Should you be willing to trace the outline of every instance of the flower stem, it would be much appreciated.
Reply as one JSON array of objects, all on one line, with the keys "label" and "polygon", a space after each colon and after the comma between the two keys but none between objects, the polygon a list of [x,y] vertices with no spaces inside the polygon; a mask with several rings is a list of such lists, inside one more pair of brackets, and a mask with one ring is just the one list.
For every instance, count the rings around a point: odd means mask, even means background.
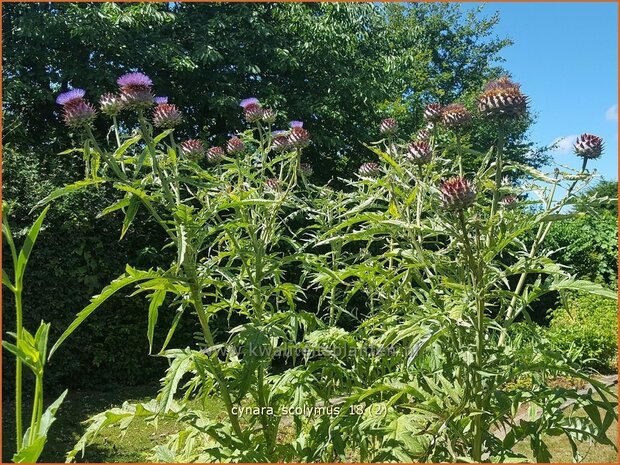
[{"label": "flower stem", "polygon": [[[524,287],[528,272],[524,271],[520,276],[512,298],[507,309],[504,325],[509,324],[515,315],[516,303]],[[546,237],[552,224],[550,221],[549,224],[541,223],[539,227],[528,256],[532,260],[538,251],[538,249]],[[548,198],[546,204],[546,210],[548,211],[551,207],[558,183],[556,173],[556,181]],[[575,180],[566,192],[565,199],[569,198],[578,181],[579,180]],[[501,332],[497,345],[502,346],[505,340],[506,332]],[[580,173],[584,173],[587,165],[587,158],[584,159]]]},{"label": "flower stem", "polygon": [[500,130],[497,144],[495,168],[495,189],[494,189],[490,215],[491,226],[487,238],[487,246],[490,246],[494,238],[494,217],[497,210],[500,198],[500,192],[502,180],[502,174],[503,150],[505,142],[505,136],[502,130]]},{"label": "flower stem", "polygon": [[[22,374],[23,370],[22,361],[17,357],[16,364],[16,388],[15,392],[16,406],[16,433],[17,451],[21,450],[23,437],[22,416]],[[16,344],[18,347],[21,340],[23,332],[22,301],[22,293],[21,288],[15,290],[16,317],[17,327],[16,333],[17,339]]]}]

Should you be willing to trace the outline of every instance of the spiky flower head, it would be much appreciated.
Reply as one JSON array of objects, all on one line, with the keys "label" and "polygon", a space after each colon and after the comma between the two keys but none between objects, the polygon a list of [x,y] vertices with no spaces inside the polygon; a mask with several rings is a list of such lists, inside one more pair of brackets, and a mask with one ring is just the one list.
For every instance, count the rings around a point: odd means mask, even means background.
[{"label": "spiky flower head", "polygon": [[301,163],[299,167],[301,172],[305,177],[309,177],[312,176],[313,172],[313,168],[311,164],[307,163]]},{"label": "spiky flower head", "polygon": [[305,124],[301,121],[294,120],[289,122],[289,127],[292,128],[299,127],[299,128],[303,127],[303,124]]},{"label": "spiky flower head", "polygon": [[244,107],[244,116],[247,122],[252,123],[260,121],[262,119],[264,112],[263,108],[261,107],[259,103],[254,104],[249,104]]},{"label": "spiky flower head", "polygon": [[423,140],[410,143],[408,149],[407,156],[412,162],[416,164],[423,165],[429,163],[431,160],[433,152],[431,147],[429,143]]},{"label": "spiky flower head", "polygon": [[156,106],[153,112],[153,123],[155,127],[166,129],[170,129],[179,125],[182,121],[182,114],[174,104],[163,103]]},{"label": "spiky flower head", "polygon": [[511,195],[507,195],[501,200],[500,201],[500,205],[507,209],[510,209],[515,208],[518,202],[518,198],[515,196]]},{"label": "spiky flower head", "polygon": [[440,198],[444,209],[451,210],[462,210],[466,209],[474,203],[476,194],[472,182],[465,178],[460,176],[456,176],[442,182],[440,189]]},{"label": "spiky flower head", "polygon": [[426,129],[420,129],[416,134],[415,139],[418,141],[426,141],[430,139],[431,135],[430,131]]},{"label": "spiky flower head", "polygon": [[381,121],[379,126],[379,130],[381,134],[387,135],[391,135],[395,134],[398,130],[398,121],[393,118],[386,118]]},{"label": "spiky flower head", "polygon": [[442,123],[447,127],[451,129],[456,129],[461,128],[466,125],[471,121],[471,116],[470,112],[466,109],[464,105],[456,103],[448,105],[442,109]]},{"label": "spiky flower head", "polygon": [[139,72],[132,72],[123,75],[118,78],[116,83],[121,87],[135,87],[150,88],[153,84],[152,80],[148,76],[143,73]]},{"label": "spiky flower head", "polygon": [[89,103],[84,100],[85,91],[82,89],[74,89],[72,90],[61,94],[57,97],[56,102],[63,107],[63,117],[64,121],[69,127],[76,128],[90,125],[96,117],[96,112],[94,107]]},{"label": "spiky flower head", "polygon": [[376,177],[380,172],[380,168],[378,164],[373,162],[366,162],[368,163],[364,163],[360,166],[358,171],[361,176],[370,177]]},{"label": "spiky flower head", "polygon": [[190,159],[197,160],[203,157],[205,153],[204,145],[203,145],[202,141],[195,139],[189,139],[181,143],[181,148],[182,152],[186,157]]},{"label": "spiky flower head", "polygon": [[268,178],[265,182],[266,189],[273,192],[278,192],[280,189],[280,185],[278,179],[274,178]]},{"label": "spiky flower head", "polygon": [[272,149],[275,151],[283,151],[289,149],[291,146],[287,132],[279,130],[273,132]]},{"label": "spiky flower head", "polygon": [[274,123],[276,119],[276,113],[273,109],[269,108],[266,108],[262,110],[262,116],[261,118],[264,122],[269,123]]},{"label": "spiky flower head", "polygon": [[239,138],[235,136],[232,136],[227,142],[226,147],[226,151],[231,155],[235,155],[241,153],[245,150],[245,146],[243,141]]},{"label": "spiky flower head", "polygon": [[131,72],[133,73],[128,73],[118,78],[117,83],[120,87],[121,91],[121,100],[127,107],[137,109],[150,107],[154,102],[154,97],[151,90],[152,84],[152,80],[147,76],[140,72]]},{"label": "spiky flower head", "polygon": [[63,106],[70,105],[77,102],[82,101],[85,95],[85,90],[77,88],[63,93],[59,94],[56,99],[56,103]]},{"label": "spiky flower head", "polygon": [[154,103],[159,105],[162,104],[167,104],[168,102],[168,97],[166,96],[157,96],[153,98],[154,102]]},{"label": "spiky flower head", "polygon": [[424,117],[426,121],[432,122],[436,122],[440,120],[442,116],[442,106],[438,103],[431,103],[425,107],[424,112]]},{"label": "spiky flower head", "polygon": [[75,128],[88,126],[93,122],[96,116],[96,110],[91,104],[81,99],[79,100],[63,106],[63,117],[66,124],[70,127]]},{"label": "spiky flower head", "polygon": [[123,104],[119,96],[115,94],[111,93],[105,93],[100,98],[100,108],[102,112],[107,115],[112,117],[118,115],[123,108]]},{"label": "spiky flower head", "polygon": [[310,137],[309,132],[305,129],[301,127],[293,127],[290,131],[288,136],[288,140],[290,145],[295,148],[303,148],[309,145],[310,141]]},{"label": "spiky flower head", "polygon": [[220,147],[215,146],[217,147],[212,147],[208,149],[206,154],[206,158],[209,163],[216,164],[223,160],[225,154],[224,150]]},{"label": "spiky flower head", "polygon": [[585,159],[596,159],[600,157],[604,149],[603,139],[595,135],[584,133],[578,137],[574,145],[574,151],[576,155],[584,158]]},{"label": "spiky flower head", "polygon": [[245,110],[248,106],[253,105],[258,105],[260,108],[260,103],[258,99],[254,97],[250,97],[252,98],[247,98],[241,101],[239,106]]},{"label": "spiky flower head", "polygon": [[526,112],[528,98],[521,92],[519,84],[513,82],[505,76],[486,84],[483,92],[478,99],[478,107],[480,112],[487,116],[493,116],[516,117],[522,115]]}]

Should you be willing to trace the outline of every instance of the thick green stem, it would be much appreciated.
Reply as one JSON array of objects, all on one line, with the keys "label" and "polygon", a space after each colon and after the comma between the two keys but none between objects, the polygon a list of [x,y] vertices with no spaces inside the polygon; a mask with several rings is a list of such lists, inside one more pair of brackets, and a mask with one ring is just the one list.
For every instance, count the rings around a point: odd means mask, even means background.
[{"label": "thick green stem", "polygon": [[36,438],[37,428],[40,423],[43,411],[43,373],[36,374],[35,389],[30,427],[29,442],[32,445],[32,441]]},{"label": "thick green stem", "polygon": [[90,127],[86,125],[86,134],[93,144],[95,148],[106,161],[112,169],[117,177],[122,180],[127,180],[127,176],[125,174],[121,169],[112,156],[106,152],[101,149],[96,140],[94,136]]},{"label": "thick green stem", "polygon": [[[512,298],[506,312],[505,323],[509,323],[515,315],[516,305],[518,299],[525,285],[526,279],[528,275],[528,271],[524,271],[520,276]],[[530,259],[534,258],[550,229],[552,224],[551,222],[547,224],[543,223],[540,224],[528,256]],[[548,211],[551,207],[558,183],[556,173],[556,179],[546,203],[546,210]],[[568,189],[565,198],[571,197],[570,196],[578,181],[579,180],[575,180]],[[505,341],[506,333],[502,332],[500,335],[498,342],[499,346],[502,346]],[[581,174],[585,172],[587,164],[587,158],[584,158],[581,170]]]},{"label": "thick green stem", "polygon": [[462,156],[462,148],[461,137],[460,133],[456,132],[457,158],[457,162],[459,170],[459,174],[462,178],[464,173],[463,167]]},{"label": "thick green stem", "polygon": [[[218,364],[217,352],[215,352],[210,360],[213,373],[218,383],[222,397],[226,407],[228,416],[232,426],[239,439],[243,439],[243,435],[238,418],[233,412],[233,403],[225,381],[225,378]],[[201,293],[198,286],[195,282],[190,285],[195,310],[198,316],[205,341],[211,349],[214,345],[214,340],[208,325],[208,318],[203,306]]]},{"label": "thick green stem", "polygon": [[494,189],[490,215],[491,226],[487,238],[487,246],[490,246],[494,239],[494,233],[495,229],[493,223],[495,214],[499,205],[500,197],[500,191],[502,183],[502,176],[503,150],[505,139],[503,132],[500,132],[498,139],[496,154],[495,171],[495,189]]},{"label": "thick green stem", "polygon": [[[16,387],[15,394],[16,404],[15,408],[16,416],[16,436],[17,450],[19,451],[22,446],[23,433],[22,418],[22,376],[23,368],[21,360],[17,357],[16,364]],[[19,343],[21,340],[23,331],[22,306],[22,293],[21,289],[16,289],[15,295],[16,313],[17,328],[16,333],[17,339],[16,343],[19,347]]]},{"label": "thick green stem", "polygon": [[142,135],[146,143],[150,153],[154,171],[161,183],[167,201],[169,205],[174,205],[174,199],[169,185],[169,181],[160,168],[155,147],[148,130],[146,121],[141,111],[138,114]]},{"label": "thick green stem", "polygon": [[[485,300],[480,267],[472,250],[467,229],[465,217],[463,210],[459,210],[458,214],[463,236],[463,241],[466,254],[471,270],[471,281],[476,303],[476,340],[475,369],[480,371],[483,367],[484,361],[484,341],[485,329],[484,322]],[[483,433],[482,414],[485,408],[484,396],[481,395],[483,391],[482,378],[478,372],[474,372],[472,377],[473,379],[473,390],[475,394],[475,403],[478,411],[474,419],[473,430],[474,434],[472,448],[472,459],[476,462],[480,462],[482,454],[482,437]]]}]

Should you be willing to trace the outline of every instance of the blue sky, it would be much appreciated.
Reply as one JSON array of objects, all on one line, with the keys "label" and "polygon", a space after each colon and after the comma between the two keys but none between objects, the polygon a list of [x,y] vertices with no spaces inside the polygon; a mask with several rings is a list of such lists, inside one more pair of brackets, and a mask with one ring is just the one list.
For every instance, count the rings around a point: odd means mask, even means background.
[{"label": "blue sky", "polygon": [[577,135],[586,132],[603,137],[605,141],[605,152],[599,160],[589,161],[588,168],[595,169],[607,180],[617,179],[618,167],[618,122],[617,118],[618,88],[618,3],[506,3],[482,2],[462,5],[466,9],[483,6],[482,16],[490,16],[499,10],[501,20],[494,31],[499,38],[510,37],[515,43],[500,54],[507,60],[501,65],[511,73],[515,81],[521,83],[522,89],[531,99],[531,108],[538,118],[531,132],[531,139],[539,145],[550,144],[562,137],[558,149],[552,153],[558,163],[575,168],[580,167],[582,161],[572,154],[572,144]]}]

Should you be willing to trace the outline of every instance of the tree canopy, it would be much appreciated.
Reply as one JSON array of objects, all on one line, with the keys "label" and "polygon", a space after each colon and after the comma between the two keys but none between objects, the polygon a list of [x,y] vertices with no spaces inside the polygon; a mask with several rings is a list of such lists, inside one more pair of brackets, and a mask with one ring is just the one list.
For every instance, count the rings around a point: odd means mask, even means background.
[{"label": "tree canopy", "polygon": [[[68,142],[53,97],[69,87],[83,87],[94,101],[102,92],[116,90],[115,78],[130,70],[142,70],[154,79],[156,90],[181,107],[187,117],[180,132],[188,137],[201,136],[219,144],[231,130],[243,128],[238,103],[241,98],[254,96],[279,110],[279,125],[291,119],[304,120],[314,143],[308,155],[316,163],[319,179],[352,172],[370,154],[359,144],[378,137],[377,125],[381,117],[396,116],[404,130],[414,131],[421,123],[421,110],[430,100],[448,103],[462,96],[465,91],[480,88],[486,80],[499,74],[500,52],[510,41],[493,37],[493,29],[499,18],[481,19],[472,12],[464,14],[456,4],[397,4],[157,3],[108,3],[94,4],[16,3],[3,6],[5,143],[53,154],[65,149]],[[99,119],[100,129],[106,131],[105,121]],[[525,133],[522,127],[516,134],[518,140]]]}]

